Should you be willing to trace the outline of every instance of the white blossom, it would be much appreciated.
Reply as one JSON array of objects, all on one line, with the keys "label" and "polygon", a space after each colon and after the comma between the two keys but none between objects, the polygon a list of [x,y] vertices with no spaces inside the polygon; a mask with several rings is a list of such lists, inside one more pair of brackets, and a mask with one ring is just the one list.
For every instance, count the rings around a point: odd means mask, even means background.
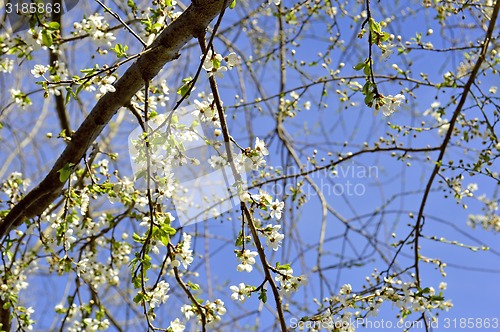
[{"label": "white blossom", "polygon": [[7,73],[11,73],[14,67],[14,60],[8,58],[4,58],[4,59],[0,61],[0,72]]},{"label": "white blossom", "polygon": [[101,94],[104,94],[108,92],[115,92],[116,90],[113,84],[116,80],[116,77],[112,76],[107,76],[103,78],[102,79],[100,83],[101,85],[99,88],[99,92],[100,90]]},{"label": "white blossom", "polygon": [[246,301],[246,299],[249,295],[249,288],[243,283],[241,283],[237,286],[230,286],[230,290],[232,291],[231,299],[235,301],[244,302]]},{"label": "white blossom", "polygon": [[160,305],[168,300],[169,296],[167,294],[169,290],[169,284],[166,282],[162,280],[156,286],[149,294],[151,297],[150,304],[152,308],[158,307]]},{"label": "white blossom", "polygon": [[221,168],[227,165],[228,164],[226,160],[226,159],[221,156],[220,156],[212,155],[208,161],[208,162],[212,168],[217,169]]},{"label": "white blossom", "polygon": [[397,111],[397,109],[405,99],[405,96],[401,94],[397,94],[396,96],[391,96],[391,95],[384,97],[384,106],[383,104],[381,108],[384,116],[388,116]]},{"label": "white blossom", "polygon": [[275,219],[280,220],[282,215],[282,211],[284,207],[284,202],[280,202],[280,201],[276,199],[275,202],[271,203],[269,207],[270,209],[270,216],[273,218],[277,218]]},{"label": "white blossom", "polygon": [[169,329],[171,329],[171,332],[183,332],[185,329],[185,325],[182,324],[178,318],[174,319],[176,320],[170,322]]},{"label": "white blossom", "polygon": [[264,141],[259,139],[260,138],[256,137],[255,150],[259,152],[260,153],[265,156],[269,155],[269,154],[268,150]]},{"label": "white blossom", "polygon": [[226,61],[228,69],[232,69],[235,66],[239,64],[239,59],[236,53],[232,52],[228,54],[224,59]]},{"label": "white blossom", "polygon": [[281,225],[275,225],[273,226],[269,224],[265,229],[266,241],[267,246],[271,247],[274,251],[277,251],[281,242],[284,238],[283,234],[279,233],[280,228],[281,230]]},{"label": "white blossom", "polygon": [[238,251],[237,253],[239,262],[241,263],[237,266],[237,271],[240,272],[244,271],[249,272],[250,272],[254,269],[252,265],[254,265],[256,261],[255,258],[258,254],[257,252],[253,252],[249,250],[245,250],[242,252]]},{"label": "white blossom", "polygon": [[37,64],[37,65],[34,66],[34,69],[31,70],[32,75],[36,78],[38,78],[44,75],[49,69],[49,67]]}]

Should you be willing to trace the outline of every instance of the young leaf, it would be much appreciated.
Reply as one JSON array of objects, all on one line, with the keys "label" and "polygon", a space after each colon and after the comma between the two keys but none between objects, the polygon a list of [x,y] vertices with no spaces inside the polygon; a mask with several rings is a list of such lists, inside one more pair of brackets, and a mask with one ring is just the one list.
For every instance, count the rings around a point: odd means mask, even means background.
[{"label": "young leaf", "polygon": [[58,170],[58,173],[60,173],[59,178],[60,182],[64,183],[65,182],[66,182],[69,177],[70,177],[72,169],[75,164],[71,163],[67,163],[62,169]]},{"label": "young leaf", "polygon": [[266,289],[262,289],[260,293],[259,294],[258,299],[259,299],[264,303],[268,302],[267,301],[267,291]]}]

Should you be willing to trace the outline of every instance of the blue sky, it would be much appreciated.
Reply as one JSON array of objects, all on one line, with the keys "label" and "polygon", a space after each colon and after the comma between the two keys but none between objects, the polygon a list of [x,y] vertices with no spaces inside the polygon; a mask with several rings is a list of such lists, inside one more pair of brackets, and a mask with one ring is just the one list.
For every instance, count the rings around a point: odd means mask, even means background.
[{"label": "blue sky", "polygon": [[[479,214],[481,206],[474,198],[463,199],[469,209],[464,209],[451,198],[445,198],[436,180],[425,210],[426,219],[423,234],[475,246],[485,244],[491,250],[474,252],[469,249],[421,238],[422,255],[443,260],[447,265],[445,279],[432,264],[421,264],[422,285],[437,288],[440,282],[447,282],[446,298],[452,300],[454,309],[440,314],[440,325],[448,319],[473,318],[500,318],[497,302],[500,292],[497,282],[500,271],[500,248],[497,235],[480,229],[473,230],[466,225],[468,214]],[[387,257],[392,258],[390,244],[408,235],[415,220],[409,217],[409,213],[417,214],[424,187],[432,169],[432,163],[423,163],[425,154],[412,153],[411,167],[385,153],[363,155],[337,169],[340,175],[336,177],[322,171],[311,175],[323,189],[328,203],[358,231],[372,232]],[[334,80],[327,85],[327,107],[319,107],[322,84],[311,87],[300,101],[311,100],[311,111],[304,110],[286,122],[285,126],[299,148],[302,162],[317,149],[319,157],[325,156],[329,160],[326,152],[356,152],[366,140],[371,145],[381,136],[397,134],[387,123],[416,127],[423,119],[432,124],[432,117],[422,115],[436,99],[444,105],[452,94],[460,94],[460,90],[435,90],[422,87],[415,91],[416,99],[407,94],[408,102],[396,113],[386,118],[363,105],[359,94],[351,97],[357,104],[347,108],[337,100],[335,89],[343,89]],[[211,238],[208,244],[201,238],[194,242],[195,248],[204,249],[208,246],[209,254],[204,258],[196,257],[193,267],[199,274],[198,279],[202,285],[211,276],[214,294],[221,296],[229,308],[225,321],[230,321],[230,308],[240,307],[239,313],[252,310],[259,305],[255,295],[241,307],[231,301],[229,286],[243,281],[257,286],[262,280],[262,273],[258,268],[251,274],[236,273],[237,260],[230,241],[239,231],[238,212],[232,212],[232,220],[213,220],[186,227],[185,232],[201,232]],[[310,304],[309,311],[314,312],[313,298],[322,295],[317,276],[309,271],[316,264],[316,251],[308,247],[317,244],[321,227],[321,205],[311,188],[305,185],[308,202],[297,210],[293,204],[280,222],[284,230],[296,235],[286,239],[281,250],[276,253],[269,251],[269,261],[291,262],[296,273],[303,273],[310,279],[307,291],[300,291],[292,298],[303,300]],[[382,270],[387,266],[373,250],[366,238],[347,228],[331,213],[327,217],[323,266],[339,264],[361,256],[362,266],[324,271],[334,293],[342,284],[351,283],[354,292],[360,290],[366,277],[377,267]],[[394,74],[392,63],[406,69],[409,61],[413,61],[412,72],[417,79],[419,72],[429,73],[430,81],[438,81],[446,71],[455,69],[462,55],[414,50],[404,61],[395,54],[385,61],[380,59],[376,50],[376,72]],[[401,15],[389,26],[388,31],[401,34],[404,40],[432,28],[435,33],[423,39],[433,43],[436,48],[446,48],[450,43],[442,38],[448,32],[433,21],[433,12],[420,11],[416,16],[400,14],[405,2],[395,1],[391,10]],[[285,159],[274,132],[275,122],[269,115],[277,109],[277,98],[272,98],[263,111],[252,116],[253,135],[263,138],[270,143],[268,166],[283,167]],[[26,299],[41,301],[47,311],[37,313],[43,327],[49,327],[53,317],[50,310],[59,300],[49,299],[53,295],[62,296],[67,280],[40,278],[35,284],[36,293],[26,293]],[[330,41],[324,38],[324,22],[315,23],[308,29],[296,50],[295,58],[309,62],[318,60],[317,52],[324,49]],[[341,62],[345,64],[340,75],[360,75],[350,68],[366,57],[366,36],[352,52],[333,51],[331,67],[335,69]],[[46,149],[38,159],[28,154],[26,173],[40,179],[44,172],[34,166],[50,167],[61,146]],[[278,92],[275,60],[271,60],[268,67],[256,65],[257,74],[267,96],[272,96]],[[241,108],[234,111],[236,118],[229,117],[230,130],[241,145],[250,146],[244,114]],[[408,146],[419,147],[439,145],[441,138],[435,130],[415,138],[399,136],[398,141]],[[237,77],[233,71],[219,81],[225,105],[231,105],[238,90]],[[480,192],[498,198],[498,186],[481,176],[470,177],[466,175],[465,184],[477,182]],[[178,304],[172,295],[170,302],[160,309],[164,322],[179,316]],[[301,86],[303,78],[296,70],[289,69],[286,90]],[[398,84],[380,81],[379,87],[383,94],[398,94],[402,87]],[[179,64],[199,59],[199,51],[193,47],[183,52]],[[395,312],[387,303],[377,318],[396,323]],[[130,169],[123,140],[116,143],[124,157],[121,163],[123,175]],[[406,247],[399,257],[401,266],[411,265],[413,251]],[[136,126],[130,114],[118,137],[124,138]],[[259,331],[269,330],[274,322],[268,311],[263,315]],[[480,77],[484,88],[498,84],[498,77]],[[468,35],[454,36],[460,42],[475,40],[478,32],[474,30]],[[240,38],[237,45],[245,52],[251,52],[251,46],[246,38]],[[79,64],[94,62],[78,52],[71,57]],[[307,68],[311,76],[325,75],[326,71],[319,66]],[[380,20],[383,3],[374,2],[373,16]],[[56,119],[52,114],[44,129],[57,131]],[[448,153],[454,158],[461,158],[462,149],[453,146]],[[178,78],[169,79],[173,103]],[[254,88],[248,90],[248,101],[259,95]],[[357,34],[356,30],[340,25],[343,33]],[[26,62],[21,67],[28,72],[36,62]],[[29,114],[23,114],[21,120],[28,124],[32,121]],[[219,53],[227,53],[221,43],[216,43]],[[70,116],[78,122],[84,115],[75,113]],[[348,188],[359,190],[352,195],[346,195]],[[292,306],[288,319],[293,318],[296,307]],[[255,321],[252,316],[244,321],[250,325]],[[268,306],[272,308],[273,301],[269,292]],[[90,99],[84,101],[91,107],[95,100]],[[196,92],[206,91],[201,83]],[[499,171],[497,160],[491,168]],[[447,110],[447,118],[451,117],[452,107]],[[375,170],[362,177],[362,171]],[[272,21],[263,28],[275,27]],[[16,169],[21,163],[13,163],[12,170]],[[130,232],[133,227],[127,226],[122,230]],[[471,143],[470,148],[478,148],[477,143]],[[436,158],[437,153],[429,153],[430,158]],[[374,327],[360,330],[375,331]],[[191,71],[197,63],[192,61]],[[444,330],[443,324],[436,331]],[[236,33],[227,36],[236,38]],[[465,20],[473,21],[468,15]]]}]

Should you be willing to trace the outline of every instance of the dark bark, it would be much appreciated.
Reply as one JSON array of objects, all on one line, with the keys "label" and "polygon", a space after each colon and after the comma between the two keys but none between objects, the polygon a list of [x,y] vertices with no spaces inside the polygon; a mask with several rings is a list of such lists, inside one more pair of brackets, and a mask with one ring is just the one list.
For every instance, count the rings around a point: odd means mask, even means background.
[{"label": "dark bark", "polygon": [[178,58],[180,49],[191,39],[197,36],[206,29],[209,23],[221,12],[223,4],[230,1],[218,0],[209,0],[201,1],[197,0],[186,9],[184,13],[180,16],[161,33],[153,43],[147,52],[135,61],[115,84],[116,91],[112,93],[108,92],[100,99],[72,137],[71,141],[57,160],[47,176],[30,192],[20,201],[12,209],[0,223],[0,239],[4,238],[11,230],[18,226],[27,218],[31,218],[39,215],[59,196],[64,185],[59,179],[58,171],[68,164],[78,164],[89,147],[120,108],[128,103],[134,94],[144,87],[145,82],[154,78],[165,64]]}]

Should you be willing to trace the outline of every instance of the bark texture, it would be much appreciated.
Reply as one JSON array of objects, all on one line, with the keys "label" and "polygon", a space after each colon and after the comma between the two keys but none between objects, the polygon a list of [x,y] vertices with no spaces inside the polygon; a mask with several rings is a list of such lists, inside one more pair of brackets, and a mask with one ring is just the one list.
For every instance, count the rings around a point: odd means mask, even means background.
[{"label": "bark texture", "polygon": [[105,94],[95,105],[90,113],[72,137],[71,141],[55,163],[50,171],[44,179],[19,202],[12,209],[0,222],[0,240],[4,238],[11,230],[18,226],[27,218],[31,218],[41,214],[60,194],[65,183],[60,182],[58,171],[69,163],[78,164],[90,146],[117,112],[119,108],[127,104],[134,95],[144,86],[145,82],[155,77],[165,64],[178,58],[180,50],[189,40],[203,32],[209,24],[221,11],[226,1],[222,0],[193,0],[192,4],[172,23],[159,35],[149,48],[147,52],[135,61],[115,84],[116,92]]}]

